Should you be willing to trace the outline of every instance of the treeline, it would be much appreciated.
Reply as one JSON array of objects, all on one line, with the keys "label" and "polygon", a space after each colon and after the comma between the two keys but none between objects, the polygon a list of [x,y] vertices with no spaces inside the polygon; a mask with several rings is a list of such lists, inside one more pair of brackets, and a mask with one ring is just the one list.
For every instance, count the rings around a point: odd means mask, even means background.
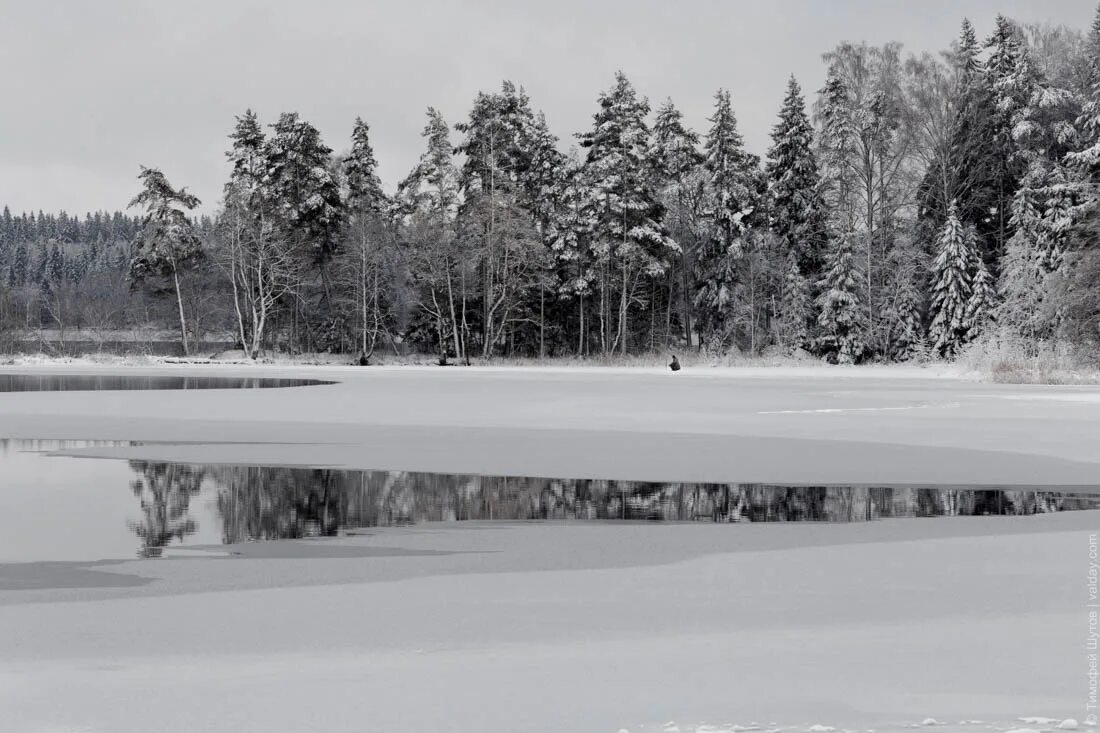
[{"label": "treeline", "polygon": [[744,148],[729,91],[718,91],[707,131],[689,130],[671,99],[653,109],[621,72],[599,97],[591,129],[576,135],[576,146],[563,146],[521,88],[505,81],[499,91],[478,93],[466,118],[451,126],[436,109],[428,109],[421,160],[390,194],[382,189],[366,122],[356,119],[348,152],[335,156],[314,127],[291,112],[266,126],[250,111],[238,117],[230,138],[231,175],[214,221],[198,223],[190,217],[199,200],[172,186],[158,169],[142,170],[143,189],[133,203],[146,211],[131,241],[128,282],[150,296],[166,295],[162,317],[178,321],[183,345],[213,323],[229,330],[252,357],[268,350],[355,352],[366,363],[379,348],[436,353],[441,360],[502,355],[587,355],[698,348],[714,353],[808,352],[838,362],[950,356],[982,336],[1013,336],[1030,345],[1058,339],[1095,351],[1100,333],[1100,187],[1100,14],[1087,34],[1063,27],[1021,26],[1001,16],[983,40],[966,20],[948,52],[906,56],[899,45],[842,44],[824,55],[827,79],[810,106],[792,77],[763,160]]}]

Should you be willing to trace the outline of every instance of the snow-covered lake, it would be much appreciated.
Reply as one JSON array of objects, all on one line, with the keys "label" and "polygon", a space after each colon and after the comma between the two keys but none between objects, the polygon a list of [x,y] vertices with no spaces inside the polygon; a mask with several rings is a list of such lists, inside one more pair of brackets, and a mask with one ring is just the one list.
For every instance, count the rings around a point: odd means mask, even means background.
[{"label": "snow-covered lake", "polygon": [[540,731],[903,730],[910,726],[972,731],[1047,730],[1085,715],[1088,553],[1100,523],[1096,510],[1030,512],[1091,505],[1100,476],[1096,389],[1010,387],[898,370],[747,371],[338,369],[181,367],[129,370],[81,368],[89,376],[317,379],[337,384],[277,388],[0,393],[0,656],[2,730],[215,731],[362,730]]}]

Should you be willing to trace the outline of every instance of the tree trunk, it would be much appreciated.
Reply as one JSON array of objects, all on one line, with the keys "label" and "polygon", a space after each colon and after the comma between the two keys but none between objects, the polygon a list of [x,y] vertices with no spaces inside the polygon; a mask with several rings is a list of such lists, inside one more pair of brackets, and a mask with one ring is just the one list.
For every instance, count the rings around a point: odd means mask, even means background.
[{"label": "tree trunk", "polygon": [[181,337],[183,351],[185,356],[189,356],[190,352],[187,333],[187,329],[185,313],[182,301],[182,296],[178,273],[174,263],[173,264],[172,271],[178,309]]}]

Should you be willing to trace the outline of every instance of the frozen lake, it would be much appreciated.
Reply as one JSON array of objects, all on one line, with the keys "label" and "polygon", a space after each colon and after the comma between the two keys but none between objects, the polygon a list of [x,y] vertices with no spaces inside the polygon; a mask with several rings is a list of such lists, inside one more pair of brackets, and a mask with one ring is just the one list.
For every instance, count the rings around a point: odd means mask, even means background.
[{"label": "frozen lake", "polygon": [[993,515],[1012,516],[1100,508],[1100,494],[1052,487],[1023,490],[1009,487],[865,486],[788,486],[757,484],[705,484],[469,475],[220,464],[194,464],[65,456],[58,453],[140,446],[128,443],[0,439],[0,563],[113,560],[172,555],[176,549],[257,541],[339,536],[358,529],[460,521],[652,521],[742,523],[763,522],[855,522],[894,518],[922,518]]},{"label": "frozen lake", "polygon": [[184,368],[86,371],[89,377],[245,379],[283,378],[337,383],[281,389],[185,389],[0,393],[0,707],[9,730],[258,731],[310,728],[323,708],[326,733],[378,730],[662,731],[752,728],[805,733],[815,724],[849,730],[900,731],[933,717],[955,730],[1051,729],[1061,718],[1084,718],[1087,553],[1098,526],[1100,390],[1012,387],[896,370],[716,371],[351,369]]}]

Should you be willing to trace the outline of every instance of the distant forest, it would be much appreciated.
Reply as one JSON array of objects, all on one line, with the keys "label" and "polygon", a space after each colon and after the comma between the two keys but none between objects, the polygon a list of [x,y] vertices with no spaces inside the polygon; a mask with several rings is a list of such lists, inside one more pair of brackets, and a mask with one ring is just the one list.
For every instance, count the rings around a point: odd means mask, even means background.
[{"label": "distant forest", "polygon": [[1002,15],[981,34],[967,20],[942,54],[905,54],[900,45],[841,44],[823,55],[827,79],[810,102],[792,76],[763,160],[744,149],[730,91],[718,90],[707,131],[688,129],[671,99],[652,107],[621,72],[597,98],[591,128],[563,143],[517,83],[476,94],[466,118],[451,124],[429,107],[420,161],[391,193],[380,183],[367,120],[357,119],[346,151],[336,155],[310,123],[291,112],[266,125],[249,110],[237,117],[227,143],[231,173],[214,217],[193,216],[201,202],[156,167],[142,168],[128,213],[12,215],[5,207],[0,223],[0,350],[47,330],[55,341],[79,330],[173,332],[185,354],[213,335],[254,357],[273,352],[339,352],[368,363],[384,352],[428,354],[442,362],[510,356],[605,356],[663,351],[806,355],[843,363],[956,357],[975,342],[1011,340],[1026,349],[1056,343],[1095,357],[1100,346],[1100,8],[1090,29],[1018,24]]}]

